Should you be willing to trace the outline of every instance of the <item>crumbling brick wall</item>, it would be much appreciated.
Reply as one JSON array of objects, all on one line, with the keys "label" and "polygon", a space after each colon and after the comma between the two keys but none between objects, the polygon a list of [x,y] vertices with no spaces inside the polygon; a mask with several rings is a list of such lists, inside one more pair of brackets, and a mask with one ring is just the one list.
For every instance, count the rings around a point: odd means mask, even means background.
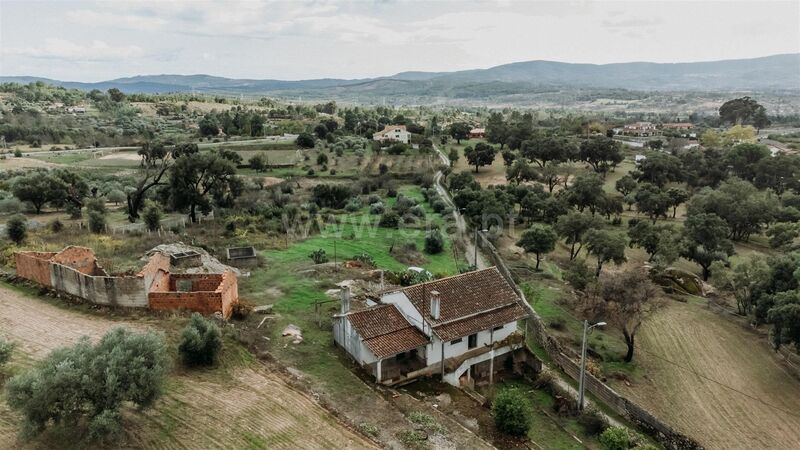
[{"label": "crumbling brick wall", "polygon": [[[205,315],[209,315],[219,311],[226,318],[230,317],[233,305],[238,301],[238,286],[235,274],[229,270],[222,274],[174,274],[162,273],[154,282],[148,295],[150,309],[163,310],[184,309],[198,312]],[[181,280],[187,280],[191,282],[190,291],[186,292],[177,291]]]},{"label": "crumbling brick wall", "polygon": [[74,269],[84,274],[90,275],[103,276],[107,275],[103,269],[97,264],[97,260],[94,253],[91,249],[84,247],[70,246],[53,256],[52,262],[58,264]]},{"label": "crumbling brick wall", "polygon": [[138,275],[144,278],[144,285],[146,289],[151,290],[154,282],[162,276],[158,272],[164,272],[168,273],[170,268],[170,257],[160,252],[155,252],[149,259],[147,263],[143,266]]},{"label": "crumbling brick wall", "polygon": [[29,251],[25,252],[15,252],[15,263],[17,276],[34,281],[45,286],[52,287],[51,274],[50,270],[51,258],[57,254],[54,252],[40,252]]}]

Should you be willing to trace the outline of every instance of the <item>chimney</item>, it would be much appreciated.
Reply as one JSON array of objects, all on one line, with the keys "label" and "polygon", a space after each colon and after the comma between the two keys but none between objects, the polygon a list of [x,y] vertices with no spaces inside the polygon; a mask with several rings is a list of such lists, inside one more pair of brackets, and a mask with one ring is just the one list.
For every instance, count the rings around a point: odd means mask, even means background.
[{"label": "chimney", "polygon": [[350,308],[351,290],[349,286],[343,286],[340,291],[341,305],[341,313],[344,314],[348,313]]},{"label": "chimney", "polygon": [[434,290],[430,292],[430,315],[432,319],[437,320],[440,318],[440,293]]}]

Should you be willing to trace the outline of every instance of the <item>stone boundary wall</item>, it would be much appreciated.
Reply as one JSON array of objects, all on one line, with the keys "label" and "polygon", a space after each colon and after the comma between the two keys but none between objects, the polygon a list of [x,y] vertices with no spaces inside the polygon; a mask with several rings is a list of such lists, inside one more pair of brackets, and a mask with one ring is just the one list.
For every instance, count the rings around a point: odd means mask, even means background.
[{"label": "stone boundary wall", "polygon": [[[619,394],[587,371],[585,377],[585,387],[587,391],[593,394],[616,412],[648,432],[667,448],[673,450],[698,450],[704,448],[697,441],[677,431],[638,405]],[[548,334],[542,319],[535,313],[526,321],[527,332],[531,334],[543,348],[554,364],[562,370],[575,381],[579,381],[580,369],[578,355],[569,349],[561,346],[557,339]],[[492,262],[520,296],[525,298],[498,251],[481,231],[479,245]]]}]

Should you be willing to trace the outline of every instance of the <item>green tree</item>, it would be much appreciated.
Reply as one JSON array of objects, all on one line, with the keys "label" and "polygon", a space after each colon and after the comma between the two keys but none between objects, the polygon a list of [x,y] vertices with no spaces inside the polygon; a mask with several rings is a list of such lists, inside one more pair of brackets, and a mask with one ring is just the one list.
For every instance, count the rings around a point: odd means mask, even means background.
[{"label": "green tree", "polygon": [[637,181],[630,174],[626,174],[615,182],[615,190],[624,196],[627,196],[635,191],[638,185]]},{"label": "green tree", "polygon": [[40,213],[43,206],[48,203],[57,201],[66,197],[67,186],[62,180],[44,171],[35,171],[16,179],[12,186],[12,191],[15,197],[24,202],[30,202],[34,207],[36,214]]},{"label": "green tree", "polygon": [[509,182],[519,185],[521,183],[528,181],[536,180],[538,175],[535,169],[524,159],[521,158],[514,161],[506,170],[506,177]]},{"label": "green tree", "polygon": [[508,137],[509,131],[508,126],[504,120],[502,113],[498,112],[492,112],[487,120],[486,131],[486,138],[489,143],[495,144],[499,144],[502,151]]},{"label": "green tree", "polygon": [[117,88],[112,88],[107,91],[107,92],[112,101],[116,102],[117,103],[124,101],[126,97],[124,93]]},{"label": "green tree", "polygon": [[725,221],[729,229],[729,237],[738,241],[747,241],[752,234],[760,233],[764,226],[772,222],[778,213],[781,205],[777,197],[770,192],[761,192],[749,182],[736,178],[732,178],[722,183],[717,189],[706,188],[695,194],[687,204],[687,214],[709,213],[717,215]]},{"label": "green tree", "polygon": [[184,363],[189,366],[209,366],[213,365],[222,346],[221,334],[219,329],[214,323],[195,312],[192,315],[189,323],[183,330],[181,340],[178,349]]},{"label": "green tree", "polygon": [[729,151],[726,158],[734,174],[740,178],[748,181],[753,182],[756,176],[758,164],[761,160],[770,159],[770,150],[765,145],[750,143],[743,143],[735,146]]},{"label": "green tree", "polygon": [[444,238],[441,233],[438,229],[434,229],[427,234],[425,238],[425,252],[429,254],[437,254],[441,253],[444,249]]},{"label": "green tree", "polygon": [[572,211],[558,218],[555,229],[560,236],[565,239],[566,244],[570,245],[570,260],[574,260],[580,252],[585,241],[586,234],[589,230],[602,228],[602,220],[592,215],[578,212]]},{"label": "green tree", "polygon": [[134,223],[139,217],[139,213],[144,203],[148,190],[165,184],[163,180],[175,159],[179,157],[199,152],[198,145],[189,143],[178,144],[168,149],[163,144],[146,142],[138,152],[141,157],[140,168],[141,175],[138,179],[132,191],[127,193],[127,210],[129,222]]},{"label": "green tree", "polygon": [[478,173],[479,167],[492,164],[496,155],[496,149],[492,146],[481,142],[475,145],[475,147],[465,147],[464,154],[469,164],[475,166],[475,172]]},{"label": "green tree", "polygon": [[597,263],[595,276],[599,277],[604,263],[611,261],[618,265],[623,263],[627,260],[625,254],[625,248],[627,244],[625,237],[623,235],[605,230],[593,229],[586,232],[586,246],[588,253],[596,257]]},{"label": "green tree", "polygon": [[458,122],[451,124],[448,128],[448,133],[452,138],[456,140],[459,145],[461,140],[468,139],[469,137],[469,132],[471,131],[472,127],[468,124],[464,122]]},{"label": "green tree", "polygon": [[763,258],[755,256],[733,265],[730,269],[726,269],[721,261],[717,261],[712,264],[712,270],[713,274],[712,281],[717,288],[726,290],[732,293],[736,301],[739,314],[746,315],[750,313],[755,304],[754,289],[758,289],[760,285],[768,281],[770,274],[770,270],[766,261]]},{"label": "green tree", "polygon": [[18,214],[11,217],[6,224],[6,234],[9,240],[18,245],[24,242],[27,236],[27,220],[23,215]]},{"label": "green tree", "polygon": [[661,152],[648,152],[645,159],[639,162],[636,173],[637,181],[651,183],[662,189],[667,183],[681,181],[684,173],[683,166],[681,160],[675,156]]},{"label": "green tree", "polygon": [[210,195],[219,203],[238,196],[241,190],[240,181],[235,177],[236,169],[233,163],[228,159],[215,152],[204,152],[202,153],[191,153],[178,157],[172,167],[170,175],[170,188],[171,200],[174,207],[188,209],[190,218],[193,224],[197,222],[197,208],[205,215],[212,211]]},{"label": "green tree", "polygon": [[676,218],[677,207],[681,204],[685,202],[690,198],[690,194],[686,190],[678,188],[670,188],[665,192],[670,199],[670,203],[672,208],[672,218]]},{"label": "green tree", "polygon": [[522,234],[521,238],[516,244],[521,247],[528,253],[534,253],[536,256],[536,263],[535,270],[539,271],[540,262],[543,255],[554,250],[558,236],[551,226],[543,224],[535,224]]},{"label": "green tree", "polygon": [[316,144],[315,138],[311,134],[307,133],[300,133],[296,139],[295,143],[299,147],[305,149],[314,148]]},{"label": "green tree", "polygon": [[711,265],[716,261],[725,261],[733,252],[733,246],[727,238],[730,231],[724,220],[715,214],[703,213],[689,214],[684,225],[686,232],[686,241],[683,247],[682,256],[701,265],[703,281],[707,281],[711,273]]},{"label": "green tree", "polygon": [[105,231],[107,223],[106,217],[107,215],[107,210],[105,206],[105,200],[102,198],[92,198],[87,204],[88,227],[91,232],[96,233],[101,233]]},{"label": "green tree", "polygon": [[160,224],[162,217],[162,213],[161,209],[157,203],[150,201],[146,205],[144,211],[144,215],[143,219],[147,230],[152,232],[156,231],[160,228]]},{"label": "green tree", "polygon": [[116,328],[108,333],[94,346],[86,336],[73,346],[56,349],[34,367],[11,378],[5,385],[7,404],[23,417],[23,433],[29,436],[40,434],[48,424],[75,426],[84,416],[88,422],[90,434],[94,437],[100,437],[120,431],[122,417],[120,409],[123,404],[130,403],[143,410],[153,405],[160,396],[162,384],[167,371],[168,359],[163,338],[153,333],[137,334],[122,328]]},{"label": "green tree", "polygon": [[773,224],[766,232],[769,239],[769,244],[771,248],[779,248],[790,245],[800,234],[800,226],[796,223],[781,222]]},{"label": "green tree", "polygon": [[648,216],[652,221],[654,225],[659,217],[667,218],[667,212],[672,204],[672,200],[669,195],[656,185],[645,183],[640,186],[635,195],[637,209]]},{"label": "green tree", "polygon": [[575,207],[582,213],[587,207],[593,215],[600,205],[605,195],[603,187],[603,180],[596,174],[591,173],[578,175],[571,186],[565,192],[566,202]]},{"label": "green tree", "polygon": [[460,157],[458,150],[454,147],[451,147],[448,154],[448,158],[450,165],[451,169],[453,167]]},{"label": "green tree", "polygon": [[735,99],[726,102],[720,106],[719,111],[720,122],[730,124],[737,124],[742,125],[747,124],[751,124],[760,129],[769,125],[769,121],[766,115],[766,111],[764,107],[748,96]]},{"label": "green tree", "polygon": [[530,428],[532,418],[531,407],[523,392],[515,388],[506,388],[499,391],[495,397],[492,406],[492,414],[494,418],[496,427],[502,432],[510,435],[519,436],[525,436]]},{"label": "green tree", "polygon": [[612,168],[622,162],[624,158],[620,144],[612,139],[605,136],[597,136],[582,141],[578,153],[579,159],[587,163],[598,173],[604,176]]}]

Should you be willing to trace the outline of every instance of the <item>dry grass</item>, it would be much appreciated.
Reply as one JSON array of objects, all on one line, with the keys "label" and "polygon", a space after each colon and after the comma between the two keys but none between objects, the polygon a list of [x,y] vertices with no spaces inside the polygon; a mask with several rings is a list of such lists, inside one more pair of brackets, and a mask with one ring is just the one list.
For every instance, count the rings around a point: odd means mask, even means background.
[{"label": "dry grass", "polygon": [[640,333],[636,359],[648,377],[630,387],[620,383],[615,387],[681,431],[697,439],[709,449],[760,448],[800,448],[800,382],[789,374],[768,346],[764,337],[744,330],[740,326],[694,302],[686,303],[671,302],[668,307],[645,323]]}]

